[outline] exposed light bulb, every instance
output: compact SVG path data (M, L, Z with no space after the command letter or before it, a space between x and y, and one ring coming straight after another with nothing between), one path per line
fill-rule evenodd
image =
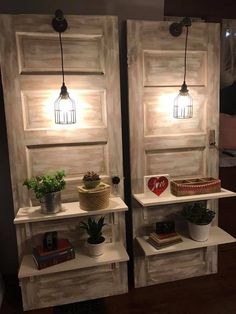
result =
M63 84L61 88L61 92L58 98L55 102L54 105L55 119L55 123L58 124L72 124L76 123L76 109L74 100L70 98L69 94L66 87L64 83Z
M173 114L174 118L183 119L185 119L192 118L193 114L193 101L191 96L188 92L187 86L184 82L178 95L175 99L174 102L174 107Z

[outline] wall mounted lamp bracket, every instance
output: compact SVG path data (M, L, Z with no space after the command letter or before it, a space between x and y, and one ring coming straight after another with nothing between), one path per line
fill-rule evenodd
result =
M170 25L169 30L170 34L175 37L177 37L181 35L183 30L183 26L188 27L192 26L191 25L191 19L188 17L184 17L182 21L178 22L175 22Z
M55 31L59 33L59 39L61 58L61 64L62 84L60 94L58 98L54 103L54 109L55 123L58 124L72 124L76 123L76 106L74 100L70 97L66 87L64 77L65 77L64 68L63 48L62 43L62 38L61 34L67 29L68 25L68 24L64 16L62 11L58 9L59 10L56 10L54 18L52 20L52 26Z
M193 104L192 97L189 95L187 86L186 81L187 56L188 29L191 25L191 19L187 17L185 17L179 22L172 23L169 28L169 31L172 36L177 37L181 35L183 31L183 27L186 27L186 33L184 51L184 71L183 82L181 88L177 97L175 97L174 104L173 118L181 119L192 118L193 114Z
M56 9L55 16L52 21L52 25L54 30L60 33L64 32L67 29L68 25L68 24L64 16L62 11L58 9L57 11Z

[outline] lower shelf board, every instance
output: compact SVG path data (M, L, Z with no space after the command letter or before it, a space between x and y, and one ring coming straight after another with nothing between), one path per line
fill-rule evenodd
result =
M138 237L136 238L143 251L146 256L151 256L161 254L187 250L200 248L222 244L231 243L236 241L236 239L220 228L216 226L212 226L210 230L210 234L208 240L203 242L198 242L193 240L187 236L181 234L181 236L183 240L183 242L171 245L172 246L165 247L158 250L154 248L151 244L150 244L145 240L149 237Z
M90 257L87 252L87 248L82 248L76 249L76 258L65 262L42 269L38 270L33 259L32 255L25 255L22 260L18 275L19 279L36 276L39 276L54 273L67 271L86 268L93 267L114 263L125 262L129 260L129 257L123 244L119 242L113 243L107 243L105 246L105 250L104 254L98 257Z

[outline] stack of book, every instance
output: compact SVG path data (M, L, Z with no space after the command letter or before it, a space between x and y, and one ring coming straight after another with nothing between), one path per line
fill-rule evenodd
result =
M161 248L169 246L183 241L180 235L176 232L167 233L159 234L158 234L154 232L150 233L149 237L147 240L151 245L157 249L161 249Z
M38 246L33 249L33 258L36 264L38 269L42 269L47 267L61 263L75 258L75 252L73 247L69 241L68 239L58 239L57 245L57 249L48 251L44 251L43 246Z

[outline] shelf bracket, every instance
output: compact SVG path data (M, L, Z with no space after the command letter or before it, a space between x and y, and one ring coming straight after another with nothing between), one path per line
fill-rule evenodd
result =
M143 218L144 222L148 220L148 212L147 207L143 207L142 210L143 214Z
M25 223L25 231L26 239L30 239L32 237L31 232L30 224L29 223Z
M29 280L32 284L35 280L34 276L30 276L29 279Z
M118 223L118 217L117 213L113 212L112 215L112 224L117 225Z
M111 266L113 270L115 269L119 269L119 263L118 262L116 263L112 263Z
M146 270L148 274L150 269L149 261L148 257L145 256Z

